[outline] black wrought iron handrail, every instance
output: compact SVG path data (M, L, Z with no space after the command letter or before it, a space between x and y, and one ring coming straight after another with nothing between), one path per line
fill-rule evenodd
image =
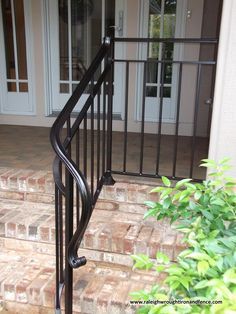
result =
M181 100L182 75L184 66L192 65L197 69L196 92L194 106L194 124L191 145L190 176L192 177L193 169L194 153L196 138L197 115L198 111L201 71L203 66L216 66L216 59L206 61L168 60L165 56L165 44L169 43L182 44L213 44L217 46L218 40L214 38L207 39L191 38L120 38L106 37L99 51L65 106L59 114L52 127L50 136L52 146L56 154L53 166L55 185L56 239L56 313L61 313L60 306L60 298L64 286L65 290L65 314L72 314L73 286L73 269L86 264L86 257L78 257L78 250L89 222L93 209L103 185L104 184L113 184L112 173L116 174L157 178L161 176L159 172L162 129L162 113L163 109L165 64L175 64L178 68L177 112L175 124L174 137L173 173L170 177L174 179L181 179L176 174L177 153L179 130L179 123ZM158 121L156 169L154 174L144 173L144 135L146 119L145 114L146 107L145 100L145 94L147 79L147 65L153 62L161 66L160 87L160 100ZM143 90L141 102L141 121L139 167L137 172L128 169L127 155L128 139L128 119L130 68L131 63L136 63L144 67L141 80ZM125 63L125 72L124 83L125 87L124 100L124 123L123 168L117 170L112 167L112 108L114 80L113 69L115 64ZM114 58L114 42L121 43L145 43L158 42L162 43L161 47L162 57L158 60L118 59ZM94 126L95 114L97 125L97 181L94 190ZM87 134L88 126L87 120L89 116L91 131L91 149L90 153L91 163L91 177L89 185L87 163L88 163L87 148L89 142ZM79 112L73 111L84 93L88 96ZM74 159L72 152L72 141L76 137L76 158ZM94 77L104 60L104 66L95 83ZM83 146L83 163L82 164L80 151L81 141ZM102 119L102 142L100 143L100 124ZM100 113L100 96L102 96L103 109ZM94 104L96 98L97 104L97 113L94 112ZM76 216L77 223L74 229L74 216ZM79 139L83 131L83 142ZM67 133L63 139L64 128ZM102 145L102 154L100 154L100 144ZM76 208L76 215L74 215L74 204ZM90 89L87 94L86 90L90 85Z
M105 80L109 77L112 78L112 68L113 60L111 56L113 52L112 47L112 42L110 37L106 37L101 47L93 61L73 93L53 124L50 135L51 144L56 154L53 166L53 172L55 184L56 229L56 309L60 314L60 299L63 286L65 286L65 309L67 314L72 313L72 299L73 295L72 291L73 280L72 269L86 264L86 257L78 257L78 249L90 219L94 205L99 195L102 185L105 181L106 174L103 172L101 176L101 180L97 179L98 183L95 193L93 186L93 178L91 178L91 186L89 186L86 176L80 169L78 162L80 152L78 151L76 157L77 160L73 160L71 151L73 138L80 132L80 125L84 121L87 130L87 116L89 109L91 112L91 123L94 123L94 100L96 96L100 94L102 83L106 94L106 89L112 91L112 87L108 86L113 83ZM72 125L71 124L72 112L74 117L74 110L89 84L92 84L91 90L81 110L77 115ZM74 212L73 207L75 201L82 204L77 204L77 225L74 233L73 226ZM94 81L94 76L98 69L104 60L104 68L95 85ZM108 103L108 113L103 110L103 119L111 115L112 111ZM65 200L65 224L63 221L63 215L62 196ZM66 128L67 133L65 139L62 139L63 128ZM65 168L65 177L63 183L62 166ZM74 199L74 182L76 189L77 195ZM63 230L65 226L65 238L63 238ZM65 255L63 248L65 244ZM106 171L110 171L107 167ZM107 144L109 147L109 140ZM109 157L107 164L109 164Z

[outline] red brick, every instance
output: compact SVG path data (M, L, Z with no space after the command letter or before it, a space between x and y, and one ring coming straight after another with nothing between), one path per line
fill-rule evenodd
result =
M16 235L16 225L17 224L13 223L10 222L6 224L7 228L6 232L6 236L11 237L15 237Z
M134 246L135 240L137 237L140 231L141 226L139 225L131 225L126 235L125 236L123 241L124 245L124 253L129 254L133 254L134 252Z
M43 302L43 306L45 307L49 307L53 308L55 303L55 290L56 292L55 285L55 277L52 278L52 279L48 281L43 290L42 294Z
M95 242L95 235L100 233L104 225L103 223L99 222L90 222L84 236L84 246L87 248L93 248L93 246Z
M166 233L163 237L161 244L160 251L165 254L171 259L169 260L173 260L174 247L175 245L176 236L167 234Z
M135 245L135 253L139 253L148 254L147 247L148 249L148 243L150 239L153 229L152 227L144 226L143 226L140 231L137 239Z
M111 298L119 282L118 279L110 276L105 279L104 284L100 290L96 301L96 311L99 312L105 312L105 309L107 309Z
M39 229L40 240L46 242L50 241L49 240L49 228L47 227L42 227L42 225Z
M118 223L113 223L111 227L112 229L112 251L114 252L123 253L124 251L124 240L123 240L128 231L130 227L130 225L126 223L120 223L116 222Z
M81 303L82 313L96 313L95 306L96 297L99 290L100 291L101 290L104 283L104 278L98 276L94 276L94 278L89 283L82 294L81 293L81 298L82 302Z
M107 251L111 251L111 246L112 248L111 241L111 228L108 223L108 225L105 225L104 227L98 236L97 243L98 241L98 245L97 249Z
M35 203L39 202L49 204L53 204L55 199L54 196L54 195L47 194L33 193L34 192L30 193L28 191L25 195L25 200L31 202L37 202Z
M8 199L13 200L24 200L24 194L23 192L7 191L0 190L0 198Z
M119 203L108 201L102 200L98 200L98 201L95 208L98 209L102 210L106 210L111 211L118 210L119 205L117 204Z
M151 258L155 258L156 257L156 253L160 250L160 247L162 240L163 233L162 230L156 229L154 229L152 234L150 238L149 247L149 255Z
M109 309L109 313L120 313L123 311L124 307L125 301L129 292L130 287L131 285L130 281L121 281L117 286L113 293L111 297Z
M28 288L27 287L29 298L29 303L36 305L42 305L43 301L42 298L42 294L41 292L48 281L52 275L54 271L54 269L50 268L44 268L40 273L32 282Z

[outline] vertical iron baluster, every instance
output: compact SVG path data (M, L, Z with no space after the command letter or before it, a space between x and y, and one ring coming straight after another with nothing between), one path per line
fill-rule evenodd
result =
M159 119L158 126L157 145L157 152L156 171L156 175L159 175L160 157L161 140L162 126L162 115L163 107L164 89L164 84L165 66L165 60L164 62L165 56L165 43L162 43L162 50L161 69L161 85L160 92Z
M65 254L66 258L65 265L65 314L71 314L73 309L73 270L69 263L67 259L68 255L68 246L71 239L73 235L73 178L67 168L66 169L65 174L66 178L65 179L66 186L65 211L66 209L65 216ZM67 123L67 138L70 139L71 137L71 131L70 118L68 118ZM71 144L69 144L67 150L68 156L71 157Z
M176 121L175 130L174 147L173 165L173 170L172 174L174 178L176 175L176 165L177 159L178 141L179 122L180 106L181 97L182 81L182 70L183 64L182 61L179 65L178 85L178 89L177 106Z
M79 170L80 168L80 128L78 127L76 134L76 164ZM77 226L79 225L80 217L80 195L79 190L77 184L76 186L76 212Z
M145 121L145 109L146 91L146 87L147 63L148 62L144 61L143 78L143 91L142 104L142 108L141 133L140 153L140 163L139 174L141 175L143 172L143 161L144 143L144 139Z
M105 156L106 148L105 144L106 138L106 80L103 85L103 120L102 137L102 173L104 176L106 165Z
M123 164L123 171L125 174L126 170L127 154L127 136L128 118L128 101L129 83L129 61L126 61L126 78L125 85L126 83L125 92L125 109L124 126L124 147Z
M55 306L58 311L60 308L60 231L61 233L60 226L60 221L59 214L60 216L59 205L59 191L56 185L55 186L55 225L56 229L55 236L55 240L56 248L55 246L56 256L56 290L55 295L56 293L55 300Z
M110 69L108 75L108 100L107 121L107 152L106 150L107 155L106 174L106 183L107 185L111 185L115 183L113 179L111 174L112 170L112 135L113 129L112 131L113 117L113 82L114 54L114 44L113 35L111 38L111 43L109 53L109 55L107 59L107 63L110 67Z
M100 96L101 98L101 93L100 89L99 89L97 97L97 187L98 189L98 185L100 178L100 117L100 111L101 101Z
M92 199L94 196L94 90L93 92L94 84L94 78L92 78L91 83L91 93L90 95L92 96L91 111L91 191Z
M62 284L64 281L64 272L63 274L64 268L64 259L63 244L64 246L63 239L63 213L62 198L62 194L59 190L58 199L58 206L59 214L58 218L59 230L59 234L60 252L60 283ZM62 182L62 164L63 163L59 162L59 172L61 180Z
M83 157L83 161L84 175L86 179L87 177L87 112L84 119L83 139L83 148L84 152Z
M200 93L200 87L201 69L201 64L198 64L197 67L197 74L196 87L195 100L194 119L193 131L191 153L190 172L190 178L192 178L193 174L194 155L195 151L196 137L197 124L198 114L199 101Z

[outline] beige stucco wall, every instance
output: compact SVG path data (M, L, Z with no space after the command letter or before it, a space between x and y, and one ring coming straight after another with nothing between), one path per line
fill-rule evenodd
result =
M231 158L234 169L231 170L231 174L236 177L236 100L236 31L235 33L236 25L236 0L224 0L222 19L218 57L218 62L216 78L215 93L213 109L212 123L210 141L209 157L218 160L225 156Z

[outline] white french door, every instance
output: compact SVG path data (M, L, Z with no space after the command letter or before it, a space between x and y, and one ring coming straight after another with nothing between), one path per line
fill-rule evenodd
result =
M100 47L108 27L115 24L117 16L122 9L123 0L96 0L98 1L88 0L83 1L77 0L51 0L45 1L46 13L48 17L47 23L48 23L47 35L48 39L48 51L49 59L48 66L49 88L49 94L51 99L50 104L49 113L60 111L68 100L98 51ZM85 92L76 106L75 111L80 111L88 96ZM102 70L102 65L95 75L94 80L96 82ZM118 113L121 109L117 107L114 103L114 111Z
M35 105L33 89L34 87L33 67L32 38L31 32L32 26L30 18L31 17L30 0L2 0L0 3L0 65L0 85L1 107L1 113L8 114L19 114L30 115L35 114Z
M161 63L155 62L163 59L170 60L181 60L181 45L170 43L151 43L149 44L140 44L139 51L139 55L140 59L148 61L146 69L146 79L145 90L142 91L143 81L139 78L143 78L144 72L144 66L139 65L138 70L137 88L140 92L137 93L138 115L138 120L141 120L141 106L142 92L145 93L145 120L153 122L159 121L159 115L161 96L160 98L162 83L163 85L163 101L162 122L175 122L176 111L177 85L178 66L171 63L166 63L163 70L164 78L161 77ZM173 38L184 37L185 21L185 12L186 0L142 0L140 20L140 36L147 38Z

